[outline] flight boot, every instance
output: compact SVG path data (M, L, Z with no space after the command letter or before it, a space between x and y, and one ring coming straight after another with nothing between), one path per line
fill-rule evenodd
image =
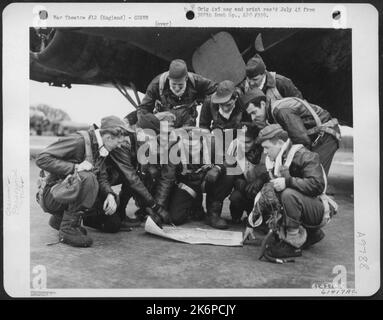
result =
M211 202L207 202L207 213L205 223L210 226L217 229L227 229L228 227L227 221L220 217L221 215L223 203L218 201L213 201Z
M242 218L244 212L244 208L241 207L236 205L231 202L230 205L230 213L232 218L231 223L235 225L241 224L242 222L241 218Z
M306 242L302 245L303 246L300 248L304 250L309 248L313 245L319 242L323 239L325 235L321 228L317 228L319 229L308 229L307 232L307 237Z
M69 245L76 247L88 247L92 245L93 241L91 237L82 233L81 228L81 220L84 213L83 211L71 212L66 210L64 212L59 231L59 237L60 241Z
M48 223L54 229L59 231L63 216L63 214L51 214L51 216ZM80 228L81 232L85 235L87 235L87 231L84 227L80 226Z
M293 258L302 256L302 251L300 248L296 248L291 245L288 243L281 240L278 242L273 244L266 248L265 253L266 258L269 259L291 259Z

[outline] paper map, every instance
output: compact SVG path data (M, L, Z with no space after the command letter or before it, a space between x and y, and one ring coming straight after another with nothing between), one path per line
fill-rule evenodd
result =
M224 231L212 229L192 228L171 227L164 226L162 229L156 225L152 219L148 217L145 224L145 231L152 234L162 237L174 240L191 244L207 244L225 246L242 246L242 232Z

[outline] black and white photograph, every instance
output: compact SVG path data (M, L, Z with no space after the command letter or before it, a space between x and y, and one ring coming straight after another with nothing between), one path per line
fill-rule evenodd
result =
M378 157L368 164L359 153L362 143L378 144L378 120L377 95L372 86L367 91L355 77L365 65L356 51L357 31L350 23L356 12L371 11L369 7L342 6L339 10L330 5L204 4L177 6L185 22L182 26L177 17L165 16L158 20L139 10L81 10L75 14L41 5L37 11L38 25L29 24L25 48L26 89L19 92L15 88L10 95L26 94L23 117L23 167L14 168L8 161L5 203L7 219L3 228L10 226L12 217L26 220L24 227L8 227L3 245L7 255L7 243L23 230L26 246L22 252L28 267L22 279L30 279L23 287L30 296L147 296L251 296L268 294L278 295L350 296L372 291L376 288L358 289L359 280L371 271L380 287L380 264L375 254L379 244L379 191L360 190L370 173L375 184L379 183ZM313 14L313 25L304 25L289 17L294 11L308 19ZM361 121L361 108L377 115L369 123ZM324 11L330 15L327 25L315 22ZM17 114L4 114L4 123L17 121ZM361 96L371 96L371 103L360 106ZM5 273L5 280L11 287L16 280ZM363 129L369 132L364 140L358 140ZM287 25L276 23L278 12ZM365 78L363 86L369 86L370 80ZM204 18L212 22L205 27ZM256 23L244 24L252 18ZM370 152L374 158L379 150ZM372 201L366 200L370 191Z

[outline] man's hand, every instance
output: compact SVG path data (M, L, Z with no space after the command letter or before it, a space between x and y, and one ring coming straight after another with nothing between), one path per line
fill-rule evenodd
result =
M81 163L76 165L76 168L78 172L83 171L89 171L93 169L93 165L87 161L85 160Z
M277 178L272 180L271 179L271 184L272 183L275 190L275 191L279 192L283 191L286 187L286 185L285 178Z
M243 243L250 237L253 241L255 238L254 229L251 227L246 227L243 237L242 243Z
M117 208L117 202L116 204L115 198L112 194L108 194L108 195L105 201L104 202L103 209L106 215L110 215L114 214Z
M172 113L169 111L162 111L164 112L159 112L155 114L154 114L157 119L161 121L163 121L165 120L169 122L174 122L176 120L176 116Z
M176 120L176 116L172 113L169 111L162 111L164 112L159 112L154 114L156 118L160 121L167 121L168 123L169 128L174 128L174 124Z
M205 181L211 183L212 183L216 182L220 174L221 170L218 166L215 166L208 171L205 176Z

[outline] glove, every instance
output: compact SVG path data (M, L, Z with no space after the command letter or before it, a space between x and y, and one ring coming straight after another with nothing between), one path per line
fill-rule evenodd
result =
M162 219L165 224L169 224L171 221L169 213L166 209L159 205L158 204L158 208L157 213Z
M151 217L154 222L161 228L163 223L167 224L170 223L170 216L167 210L166 210L161 206L157 204L156 204L152 207L150 207L146 208L146 210Z
M251 199L254 198L261 189L263 184L263 181L259 179L256 179L254 182L248 183L246 187L245 186L245 190L247 197Z
M159 227L162 229L163 221L162 217L158 214L157 213L158 209L157 206L158 206L157 204L152 207L149 207L145 208L145 210L149 215L151 218L157 225Z
M205 181L209 183L215 183L219 177L221 170L218 166L215 166L209 170L206 174L205 177Z

